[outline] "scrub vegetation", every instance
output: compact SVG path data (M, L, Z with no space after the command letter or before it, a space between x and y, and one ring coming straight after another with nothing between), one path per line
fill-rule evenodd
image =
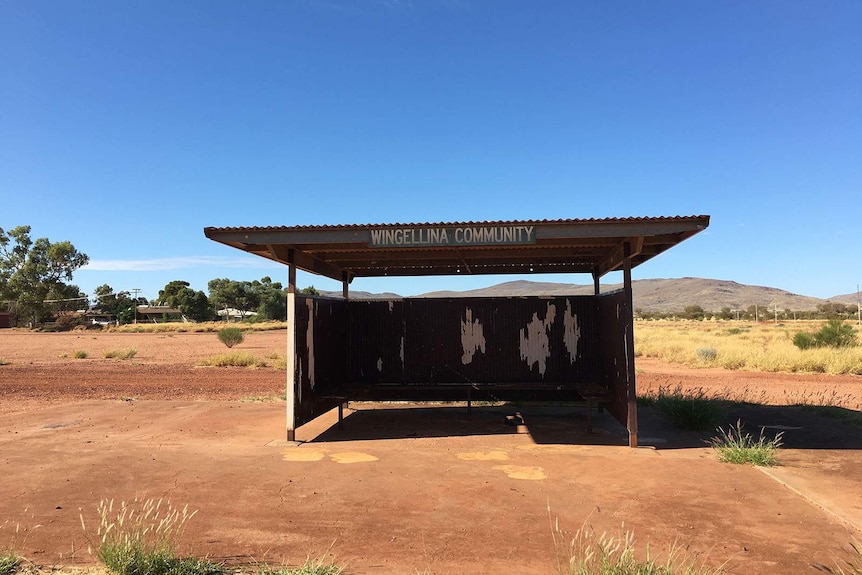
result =
M703 431L714 429L721 419L726 402L709 393L701 388L692 390L683 390L681 386L672 388L660 387L656 393L648 393L638 398L641 404L651 406L665 417L677 428L686 430Z
M180 322L152 323L146 324L142 323L103 327L102 332L125 333L216 333L226 327L226 321L214 321L212 322ZM280 321L258 321L256 322L240 322L234 325L241 326L242 332L265 331L286 329L286 322Z
M841 559L836 561L835 565L831 567L823 565L814 565L814 567L820 571L836 575L862 575L862 543L855 538L850 541L850 551L847 557Z
M849 343L858 341L859 327L833 320L826 324L818 321L793 322L794 330L781 323L734 324L718 321L640 321L635 324L635 352L637 357L652 357L692 367L711 367L735 370L741 369L772 372L801 372L862 375L862 346ZM813 342L824 342L801 349L795 342L800 326L808 327L805 331L818 330L810 337ZM835 346L825 342L842 342Z
M642 559L636 554L633 533L629 530L614 536L607 533L597 534L589 524L585 524L573 534L566 533L560 526L558 520L552 520L551 528L554 547L555 571L558 575L718 575L723 573L724 565L710 567L697 556L685 552L675 543L670 546L662 558L661 554L652 554L648 543Z
M200 361L198 365L212 367L267 367L266 361L256 359L252 354L245 352L234 352L226 353L213 356Z
M113 500L102 500L98 508L99 524L96 535L97 540L91 543L91 549L110 572L116 575L217 575L226 572L224 565L193 557L183 557L179 555L179 542L187 523L197 512L189 512L187 506L180 508L174 507L169 501L150 499L141 500L136 499L128 503L123 501L115 509ZM87 528L82 514L81 522L86 534Z
M711 438L710 443L717 453L720 461L737 464L750 464L760 466L770 466L776 464L776 452L782 444L782 432L778 432L773 438L766 437L762 428L760 434L757 439L744 430L741 420L738 420L735 427L729 427L726 431L722 428L718 427L718 436Z
M138 351L134 348L128 348L106 351L103 357L110 359L129 359L135 356Z
M269 566L261 568L257 571L257 575L339 575L344 572L345 566L334 562L331 558L325 556L318 558L307 558L304 564L298 567L273 567Z
M241 344L244 340L244 333L239 327L224 327L218 331L217 336L218 338L226 347L231 348L236 345Z

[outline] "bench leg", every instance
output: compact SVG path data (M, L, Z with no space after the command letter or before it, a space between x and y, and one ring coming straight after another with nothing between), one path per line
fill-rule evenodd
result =
M592 400L588 399L586 400L587 408L587 434L593 434L592 415Z
M467 391L467 411L468 417L472 417L472 388L468 388Z
M340 402L338 405L338 425L339 429L343 430L344 428L343 419L343 415L344 403Z

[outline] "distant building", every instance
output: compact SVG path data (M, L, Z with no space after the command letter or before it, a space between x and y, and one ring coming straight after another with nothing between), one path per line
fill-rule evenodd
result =
M169 306L138 305L137 308L138 321L157 323L164 321L179 320L184 322L188 321L180 310Z
M217 311L217 315L224 320L229 321L240 321L244 318L249 318L257 315L257 312L246 311L233 308L225 308Z
M7 312L0 312L0 328L11 328L11 314Z

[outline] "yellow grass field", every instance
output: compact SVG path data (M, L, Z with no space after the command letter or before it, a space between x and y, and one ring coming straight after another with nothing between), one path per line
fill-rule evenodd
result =
M640 321L635 324L635 349L637 357L652 357L693 367L718 367L727 369L775 372L796 372L862 375L862 345L849 348L820 348L800 350L792 342L794 334L800 331L814 333L826 323L821 321L798 321L782 323L751 323L728 321ZM862 342L862 330L855 326L858 341Z

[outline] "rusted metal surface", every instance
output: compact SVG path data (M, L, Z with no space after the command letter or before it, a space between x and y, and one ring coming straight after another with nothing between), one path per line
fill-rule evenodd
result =
M614 400L610 410L622 423L626 423L625 389L618 383L625 380L624 357L617 306L619 294L608 296L532 297L353 301L297 296L296 312L297 386L297 426L336 406L341 398L350 397L403 400L466 399L469 393L472 398L578 400L578 384L596 384L612 391Z
M624 337L626 321L631 321L631 317L625 318L625 292L620 290L610 293L601 295L594 298L597 305L598 315L597 320L600 327L598 331L598 370L600 383L608 390L612 400L606 407L613 416L624 425L627 425L628 413L626 343Z
M210 239L259 256L285 263L291 258L300 269L332 278L339 281L356 277L409 276L452 274L490 274L589 273L600 276L621 267L625 258L635 267L709 226L709 216L676 216L672 217L503 221L442 223L206 228L203 233ZM631 248L627 256L623 249L625 243Z
M404 381L404 300L366 301L348 301L348 347L349 351L346 386L352 383L363 385L386 383L399 383Z
M594 378L594 307L589 296L583 297L527 298L406 299L406 383L465 383L483 385L522 383L573 383Z
M296 294L296 397L295 401L296 425L301 425L337 406L343 393L340 387L346 378L346 356L347 301L314 297Z

